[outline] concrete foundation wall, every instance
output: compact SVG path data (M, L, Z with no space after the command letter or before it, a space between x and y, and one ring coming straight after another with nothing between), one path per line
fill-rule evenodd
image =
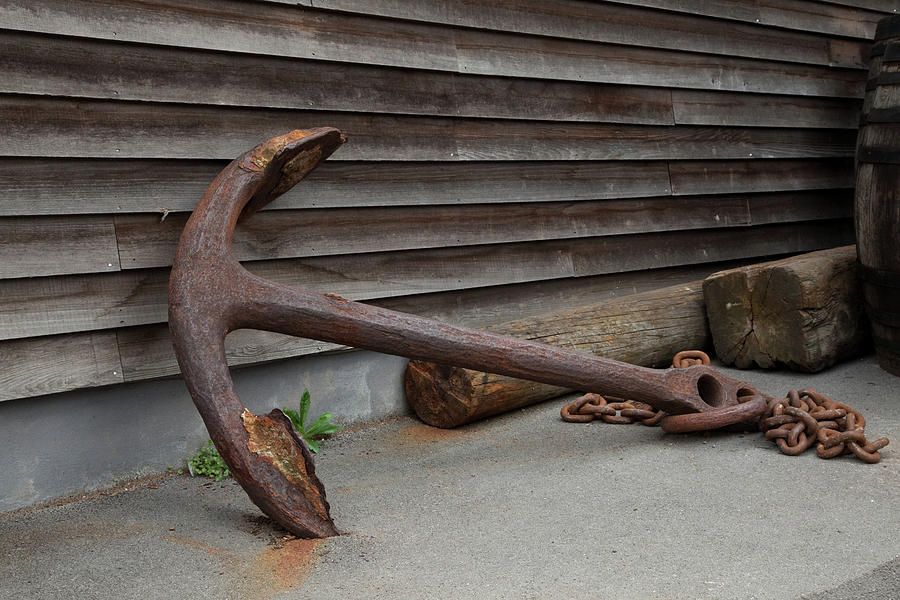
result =
M0 403L0 513L60 497L107 488L125 479L165 471L169 466L180 467L209 437L180 377L62 393ZM303 390L309 389L312 397L311 416L332 411L338 424L362 423L409 412L401 386L407 359L361 351L293 359L231 371L240 397L251 411L262 414L274 407L297 407Z

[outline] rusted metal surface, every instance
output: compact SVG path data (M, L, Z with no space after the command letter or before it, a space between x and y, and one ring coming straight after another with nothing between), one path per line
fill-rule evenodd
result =
M755 421L767 408L766 398L750 387L738 388L736 400L711 411L670 414L662 410L654 410L653 405L628 399L613 397L604 397L594 393L583 395L560 409L560 416L564 421L581 423L588 422L596 418L610 424L629 424L637 421L647 426L661 426L666 432L679 433L710 430L734 425L755 426ZM700 365L709 368L710 362L709 356L698 350L680 351L673 359L672 368L686 369Z
M755 388L704 365L665 370L649 369L530 341L479 331L350 301L335 295L314 293L279 285L252 275L241 266L232 253L231 239L238 220L249 216L292 187L345 141L340 131L329 127L293 132L269 140L231 162L211 184L186 225L178 247L170 281L169 320L175 351L186 383L213 440L237 480L260 509L290 531L306 538L336 534L323 487L316 476L311 455L279 410L261 418L248 412L235 393L225 360L224 337L228 332L244 328L260 329L533 380L576 389L601 390L641 402L674 416L687 413L731 414L733 407L759 395Z
M804 389L799 391L791 390L784 399L770 399L765 413L760 421L760 428L768 439L775 442L781 452L788 455L799 455L816 443L816 454L822 458L831 458L844 454L853 454L866 463L876 463L880 461L880 449L888 445L888 439L883 437L869 443L864 433L866 423L862 414L844 403L837 402L813 390Z
M758 427L769 441L774 441L783 454L797 456L818 442L816 454L823 459L852 453L862 461L873 464L880 461L880 450L890 442L885 436L869 443L864 434L865 420L862 414L845 404L837 402L813 390L805 389L800 391L791 390L785 398L777 399L756 393L748 394L744 389L739 392L739 402L713 411L668 415L663 411L653 411L650 405L620 398L607 397L614 403L595 393L586 394L561 407L560 416L565 422L586 423L595 419L614 424L629 424L638 421L647 426L660 425L667 433L681 433L711 430L736 425L746 429ZM710 365L710 358L701 350L680 351L673 359L673 368L688 368L695 365Z
M176 254L169 289L169 324L176 355L187 385L212 439L234 476L261 511L301 537L323 537L336 534L323 487L316 476L311 454L293 430L289 420L277 410L264 417L247 412L234 390L225 358L224 337L228 332L255 324L246 317L247 305L256 302L246 286L249 275L232 255L231 238L238 219L248 216L290 187L339 147L343 140L337 130L295 131L268 141L230 163L211 184L184 229Z

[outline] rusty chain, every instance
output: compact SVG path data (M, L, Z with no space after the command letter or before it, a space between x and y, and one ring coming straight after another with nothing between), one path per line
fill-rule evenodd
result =
M783 454L798 455L817 442L816 453L820 458L828 458L851 453L866 463L877 463L880 459L879 450L890 443L885 437L869 442L864 434L865 419L859 412L843 403L837 402L811 389L791 390L784 399L770 399L766 413L760 421L760 429L768 439L774 441Z
M766 398L765 408L758 417L758 427L768 440L773 441L782 453L793 456L801 454L816 443L816 454L821 458L829 458L852 453L862 461L873 464L880 461L880 450L890 442L884 437L869 442L864 433L865 419L858 411L843 403L834 401L812 389L790 390L785 398ZM615 424L629 424L637 422L647 426L661 425L668 431L688 431L697 429L683 428L675 419L692 415L669 415L644 403L615 397L606 397L590 392L563 406L560 411L561 418L566 422L587 423L596 419ZM710 358L702 351L690 350L677 353L673 360L672 368L685 368L696 365L710 365ZM667 419L671 426L665 427Z

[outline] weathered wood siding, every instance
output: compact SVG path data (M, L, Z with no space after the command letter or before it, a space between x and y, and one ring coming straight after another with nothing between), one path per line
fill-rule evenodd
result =
M350 141L325 166L238 230L235 249L251 270L272 279L476 326L703 276L721 264L836 246L850 242L854 144L871 36L878 18L900 9L900 0L626 0L602 2L567 0L327 0L244 2L229 0L0 0L0 275L0 400L176 374L165 323L168 267L180 229L206 185L227 161L265 138L296 128L330 124L346 131ZM334 349L328 344L245 330L228 338L231 363L244 364Z

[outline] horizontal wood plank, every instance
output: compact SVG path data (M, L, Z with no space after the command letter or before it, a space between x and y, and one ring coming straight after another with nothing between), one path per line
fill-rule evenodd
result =
M494 205L324 209L265 211L238 226L233 242L238 259L248 261L532 241L569 239L651 232L740 226L752 224L817 220L852 216L852 196L849 190L708 196L658 197L624 200L507 204L500 208ZM108 217L37 217L0 219L0 233L6 241L0 244L0 257L7 256L0 274L8 278L112 271L121 268L142 269L170 265L188 213L172 213L162 220L158 214L123 215L116 217L114 230Z
M0 155L17 156L231 159L264 140L294 129L328 125L344 130L350 140L331 160L409 160L413 161L502 160L631 160L853 156L857 133L853 130L830 130L765 128L679 127L438 118L315 111L271 110L104 101L73 101L17 96L0 96Z
M695 126L664 127L646 126L534 123L525 122L465 121L457 123L458 157L464 160L519 160L542 159L568 160L661 159L686 159L828 157L852 156L855 144L856 130L837 130L699 127Z
M850 229L852 220L843 219L814 223L781 224L770 226L709 230L702 237L691 231L662 234L648 234L623 237L620 242L616 237L590 239L591 247L571 252L573 266L577 277L611 272L609 263L613 254L625 253L612 268L616 270L635 270L683 264L694 264L711 260L734 260L773 253L790 253L804 251L810 245L818 249L851 243L853 239L853 233Z
M752 219L752 224L827 219L852 216L852 196L847 189L837 193L830 191L815 192L683 197L674 202L670 198L505 205L501 208L490 205L426 207L416 209L402 208L377 208L282 211L265 211L238 226L234 240L235 253L240 260L257 260L487 244L574 238L747 225L751 223L750 205L766 211L766 220ZM171 265L178 237L187 218L187 214L176 214L161 222L156 215L117 216L116 229L123 268L146 268Z
M326 13L295 6L268 5L231 0L197 0L187 3L176 0L154 0L147 2L136 0L43 0L38 3L0 2L0 27L14 30L181 47L206 49L344 62L355 62L449 71L457 70L452 29L432 25L376 19L336 13Z
M515 318L528 317L543 313L552 308L570 308L702 278L733 263L711 263L645 271L484 288L386 299L370 303L390 309L416 314L470 327L491 329L493 325ZM124 328L117 331L124 372L127 381L174 375L179 372L166 324ZM256 330L239 330L226 337L226 353L229 365L239 365L343 349L343 346Z
M246 4L227 0L197 0L189 7L171 0L70 3L64 0L47 0L28 8L10 2L0 6L0 28L152 44L259 54L275 53L288 57L474 73L589 81L764 92L861 97L862 86L857 69L842 69L684 52L502 33L382 19L275 4L256 4L253 19L248 18ZM801 18L793 6L788 9L761 9L761 18L772 20L771 13L792 22ZM845 63L854 52L849 47L831 55L829 64ZM828 12L845 12L856 19L860 11L831 5ZM829 23L841 19L827 18L822 22Z
M338 294L357 301L526 282L588 276L819 249L852 241L852 224L845 220L807 223L709 230L702 235L687 231L437 249L316 257L246 263L246 267L258 276L290 286ZM0 310L0 340L164 322L167 316L168 269L148 269L108 274L64 276L0 281L0 296L5 300Z
M755 127L764 124L770 126L793 127L854 128L858 125L862 102L858 99L828 99L793 96L748 94L671 89L673 110L676 124L693 124Z
M847 55L841 63L832 60L828 37L747 24L736 21L718 21L693 15L665 12L638 7L597 2L574 1L549 3L539 0L505 0L486 3L469 0L430 0L407 3L390 0L322 0L297 2L293 0L268 0L282 4L313 6L319 9L484 29L580 40L746 57L838 66L858 67L866 64L867 50L862 42L852 42L857 46L856 57Z
M795 193L753 194L747 196L751 223L755 225L786 223L793 221L824 219L853 218L853 192L851 188L846 190L826 190Z
M387 251L588 237L744 225L749 223L746 198L725 195L721 197L689 197L673 202L668 198L518 204L449 206L398 208L320 209L285 211L266 211L239 225L234 238L234 249L239 260L255 260ZM171 265L180 233L187 219L186 213L169 216L163 223L155 214L116 217L116 232L123 265L127 268L145 268Z
M415 206L457 204L564 201L655 196L669 194L668 166L664 161L512 162L479 162L463 164L427 162L348 162L328 161L316 169L302 182L270 205L271 209L304 208L334 208L360 206ZM0 215L19 215L99 213L131 213L191 211L210 183L225 165L225 161L171 160L0 158ZM23 177L21 173L41 173L34 177Z
M160 322L166 319L165 299L167 294L167 272L163 270L131 271L110 274L95 274L0 280L0 296L5 300L0 306L0 339L13 339L106 329L145 323Z
M830 6L811 0L755 0L751 3L744 0L606 0L614 3L658 8L673 11L756 23L795 30L858 38L870 41L874 33L879 14L834 4ZM896 0L885 0L891 2Z
M115 229L111 217L71 216L42 218L26 217L0 218L0 279L42 276L61 274L118 271L120 266Z
M879 13L831 4L825 4L808 0L756 0L759 10L759 19L761 24L860 38L870 40L874 35L877 22L885 16Z
M342 129L351 139L331 160L367 159L374 160L456 160L456 146L453 133L455 119L446 119L316 111L297 111L104 101L78 101L17 96L0 96L0 154L10 156L32 156L116 158L120 157L161 158L232 159L262 141L295 129L329 125Z
M677 195L753 192L845 188L852 188L855 181L853 160L837 159L816 161L788 160L771 161L767 160L727 161L672 161L669 166L673 192Z
M479 162L467 164L416 163L326 162L296 187L270 205L271 209L433 205L568 201L659 196L669 194L669 174L670 170L675 194L767 192L853 187L855 177L852 159L785 160L675 161L668 164L660 161L534 162ZM0 215L56 215L87 213L154 213L190 211L225 162L217 161L42 159L0 158L0 191L5 199L0 205ZM40 173L40 177L21 177L22 172Z
M0 370L0 401L68 391L74 389L122 383L124 379L122 364L119 357L115 331L92 332L0 342L0 363L4 368Z
M765 61L686 52L668 51L545 38L531 38L514 34L468 30L460 30L457 34L457 55L460 72L518 77L534 77L568 80L746 92L862 98L867 72L859 69L843 69L783 62Z
M856 8L861 8L873 11L891 14L900 12L900 0L818 0L823 2Z
M756 23L759 17L759 10L755 1L749 2L745 0L606 0L611 3L662 9L669 11Z
M7 58L0 63L0 92L124 100L356 112L651 124L673 124L669 91L659 88L516 79L305 60L291 60L253 55L172 48L5 31L0 31L0 54Z

